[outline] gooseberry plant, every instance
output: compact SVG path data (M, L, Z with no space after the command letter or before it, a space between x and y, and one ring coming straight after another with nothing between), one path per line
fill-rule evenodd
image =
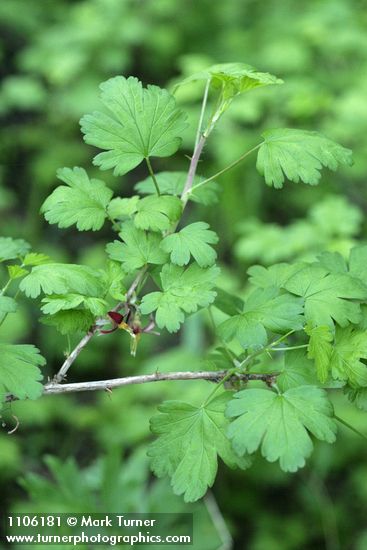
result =
M333 170L352 163L351 151L316 132L285 128L265 130L252 148L215 175L197 174L198 164L210 135L237 96L265 86L282 84L280 79L242 64L222 64L189 77L177 86L202 80L204 91L195 144L187 172L154 172L151 158L172 156L178 149L188 120L171 93L154 85L145 88L137 78L117 76L101 84L101 110L84 116L80 124L86 143L101 149L92 162L102 170L113 170L114 176L122 176L145 162L148 177L135 186L136 194L128 197L115 196L102 180L90 178L82 167L60 169L57 176L62 182L43 203L42 212L48 222L63 228L74 226L80 231L99 231L107 221L117 237L107 244L105 269L96 270L84 265L56 263L42 254L31 252L25 240L0 238L0 259L6 263L9 278L1 292L0 305L2 320L16 312L19 292L41 303L42 321L64 334L85 332L52 380L42 385L41 367L46 361L33 345L0 344L0 381L2 401L39 397L43 394L110 389L129 384L148 382L205 379L213 382L199 407L179 400L163 402L150 424L155 438L147 450L156 476L170 476L173 490L187 501L197 501L215 481L219 456L229 467L249 468L254 453L258 451L270 462L279 460L281 469L291 472L303 467L313 448L313 438L332 443L336 438L337 420L327 390L343 391L361 407L366 407L367 379L367 246L352 248L348 261L339 254L326 251L311 262L280 263L267 268L253 265L249 270L247 299L229 294L217 286L219 272L215 247L219 237L204 220L184 225L181 217L189 202L212 204L221 174L257 153L256 167L267 185L281 189L285 181L318 185L323 167ZM226 319L214 327L219 345L203 364L211 370L159 373L80 383L65 383L66 375L79 354L94 336L124 329L131 341L131 354L136 354L139 339L148 333L161 331L178 332L188 315L211 306L220 310ZM157 289L146 292L147 281Z

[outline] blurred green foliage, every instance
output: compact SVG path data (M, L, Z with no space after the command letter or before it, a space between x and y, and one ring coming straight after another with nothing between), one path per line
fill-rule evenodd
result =
M40 205L56 184L56 169L65 166L88 166L94 150L83 143L78 125L79 117L97 107L98 83L117 74L138 76L143 82L173 86L177 80L216 62L241 61L277 75L286 82L275 91L266 89L238 99L209 141L200 172L210 176L255 144L263 128L295 126L321 131L354 151L355 167L324 175L318 188L288 184L280 191L265 186L250 160L220 178L220 203L211 207L193 203L186 216L201 212L220 236L219 257L223 266L222 287L242 293L246 291L246 268L252 264L313 257L324 248L346 254L357 240L366 240L364 214L367 206L365 183L367 171L367 8L365 0L229 0L220 3L209 0L5 0L0 3L0 51L1 67L0 115L3 119L0 140L0 234L28 240L34 250L51 255L55 261L78 261L99 269L103 260L104 235L80 234L73 229L61 230L46 224L39 214ZM0 478L3 510L39 510L50 503L59 511L92 502L119 509L135 508L143 500L155 510L163 501L171 511L189 510L161 481L150 484L144 457L131 454L134 448L150 439L148 420L160 400L184 396L194 402L207 382L177 382L125 388L109 394L47 397L34 402L13 403L3 411L3 431L0 438ZM213 492L238 548L280 550L307 548L367 548L367 533L363 511L367 503L366 442L345 428L336 446L319 445L308 467L291 477L259 458L251 471L221 471ZM103 379L135 373L199 368L201 353L208 343L206 314L192 316L180 336L161 338L145 336L136 359L130 358L128 337L118 334L98 338L84 351L70 373L69 380ZM48 360L46 376L53 376L73 342L58 335L52 327L38 325L39 310L24 303L15 319L9 316L1 329L9 342L34 342ZM218 534L204 504L198 504L194 514L198 517L196 548L218 548ZM191 85L181 89L176 96L193 121L198 118L199 87ZM138 175L115 178L105 173L107 183L127 196L146 173L143 167ZM337 414L364 431L363 414L339 397L335 403ZM183 155L167 162L155 160L156 170L187 170L188 161ZM104 473L110 459L120 484L106 488ZM193 148L193 122L183 142L188 156ZM53 483L42 459L45 454L54 455L46 464L61 476ZM13 435L6 434L16 424L16 415L21 425ZM98 500L102 490L108 500ZM97 168L90 175L98 178Z

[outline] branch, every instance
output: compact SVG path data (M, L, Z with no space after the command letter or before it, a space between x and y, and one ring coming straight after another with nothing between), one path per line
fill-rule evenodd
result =
M200 137L195 146L186 181L181 197L185 205L187 202L187 195L191 190L196 172L198 163L207 138L212 128L210 128ZM58 373L54 376L53 383L55 386L64 379L69 369L75 360L94 335L99 332L98 325L94 325L90 330L77 345L64 362ZM147 265L138 272L138 273L127 292L126 297L126 302L129 302L144 276L147 270ZM198 136L200 133L201 127L205 109L209 84L207 84L203 101L203 105L198 128ZM148 157L146 159L147 166L154 183L158 195L160 195L159 187ZM123 306L125 302L121 302L116 305L113 311L119 311ZM84 391L82 390L73 390L76 391Z
M54 377L53 382L57 383L61 382L65 377L69 369L80 353L88 343L98 330L98 326L93 326L90 330L80 341L74 349L68 356L62 365L59 371Z
M44 390L44 395L66 393L71 393L88 391L107 390L124 386L131 385L162 381L193 380L206 380L219 383L228 373L227 369L220 371L198 371L194 372L190 371L161 373L157 372L150 374L141 375L105 380L64 384L60 384L53 382L46 384ZM269 383L276 377L276 373L268 374L245 373L233 375L234 380L250 381L251 380L263 381Z
M190 191L192 187L196 172L198 163L200 159L201 154L206 141L211 131L212 127L209 125L207 129L201 134L202 125L204 117L207 101L210 84L210 79L208 79L205 89L200 115L199 121L193 154L191 160L187 177L184 188L181 195L181 200L183 200L185 206L187 202L188 198L187 196Z
M204 146L207 138L204 133L199 140L194 150L193 156L192 156L187 178L181 197L183 200L190 191L193 185L194 178L196 173L198 163Z
M62 365L60 369L53 379L53 383L58 384L65 378L68 371L71 366L84 348L89 342L99 331L98 323L97 325L92 326L88 333L84 336L73 350L68 356ZM132 297L137 287L140 283L146 272L147 267L143 267L139 272L133 281L130 287L127 292L126 297L126 303L128 303ZM119 302L112 311L119 311L123 306L125 302Z
M132 283L126 294L126 300L128 304L129 302L144 276L147 271L147 265L140 270L135 278ZM121 309L122 305L118 304L114 310L119 311L117 310Z

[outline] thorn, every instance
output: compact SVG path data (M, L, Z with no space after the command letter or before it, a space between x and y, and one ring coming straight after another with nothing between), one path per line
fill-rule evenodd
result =
M11 435L16 432L20 424L18 417L14 415L11 416L15 419L16 423L15 427L11 430L10 429L7 433L10 435Z
M266 379L265 381L268 387L273 388L276 383L276 376L272 375L267 378Z
M106 387L104 391L108 394L109 399L113 398L112 397L112 393L113 393L111 389L112 388Z

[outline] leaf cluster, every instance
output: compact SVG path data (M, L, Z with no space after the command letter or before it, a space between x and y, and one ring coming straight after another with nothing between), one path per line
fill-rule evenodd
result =
M0 295L0 312L3 318L16 311L18 293L6 294L13 282L27 298L39 299L44 323L54 326L63 334L93 330L91 334L112 321L111 311L123 310L123 317L105 334L119 327L129 331L135 353L139 335L156 327L177 333L188 315L212 306L221 311L221 322L213 328L220 343L204 360L221 372L218 386L196 406L179 400L164 402L150 424L156 438L148 448L153 470L159 477L169 475L174 492L188 501L198 500L215 481L219 457L230 467L248 468L257 450L270 462L279 461L281 469L292 472L303 466L313 449L313 438L333 443L337 427L327 388L342 387L357 399L367 387L366 358L367 247L353 248L348 261L336 253L322 253L316 261L275 264L269 268L254 266L249 269L250 284L243 296L234 296L217 287L220 271L216 264L218 236L205 221L184 222L183 213L189 200L206 206L216 204L219 176L257 150L257 169L270 187L281 188L286 180L314 185L320 181L322 168L334 169L352 164L351 151L316 132L278 127L261 133L262 141L214 176L206 177L196 175L200 151L217 123L238 96L263 86L283 83L276 77L239 62L212 66L184 80L179 86L198 81L205 83L205 93L195 149L188 173L164 171L154 174L152 159L168 157L177 151L187 126L186 116L171 93L156 86L145 86L135 77L116 76L100 85L101 109L80 119L85 142L100 149L92 162L102 170L112 169L115 176L123 176L144 162L150 177L136 183L134 196L118 196L101 180L90 177L84 167L64 168L58 172L60 184L43 203L42 212L48 222L64 229L74 226L79 231L99 231L108 219L116 236L106 246L106 262L99 270L82 265L55 262L43 255L29 252L29 244L19 239L0 238L0 260L6 261L9 278ZM3 399L8 392L20 398L34 398L43 393L39 368L45 361L34 346L0 344L0 383ZM246 376L256 374L260 382L246 384ZM205 112L208 97L212 113Z

